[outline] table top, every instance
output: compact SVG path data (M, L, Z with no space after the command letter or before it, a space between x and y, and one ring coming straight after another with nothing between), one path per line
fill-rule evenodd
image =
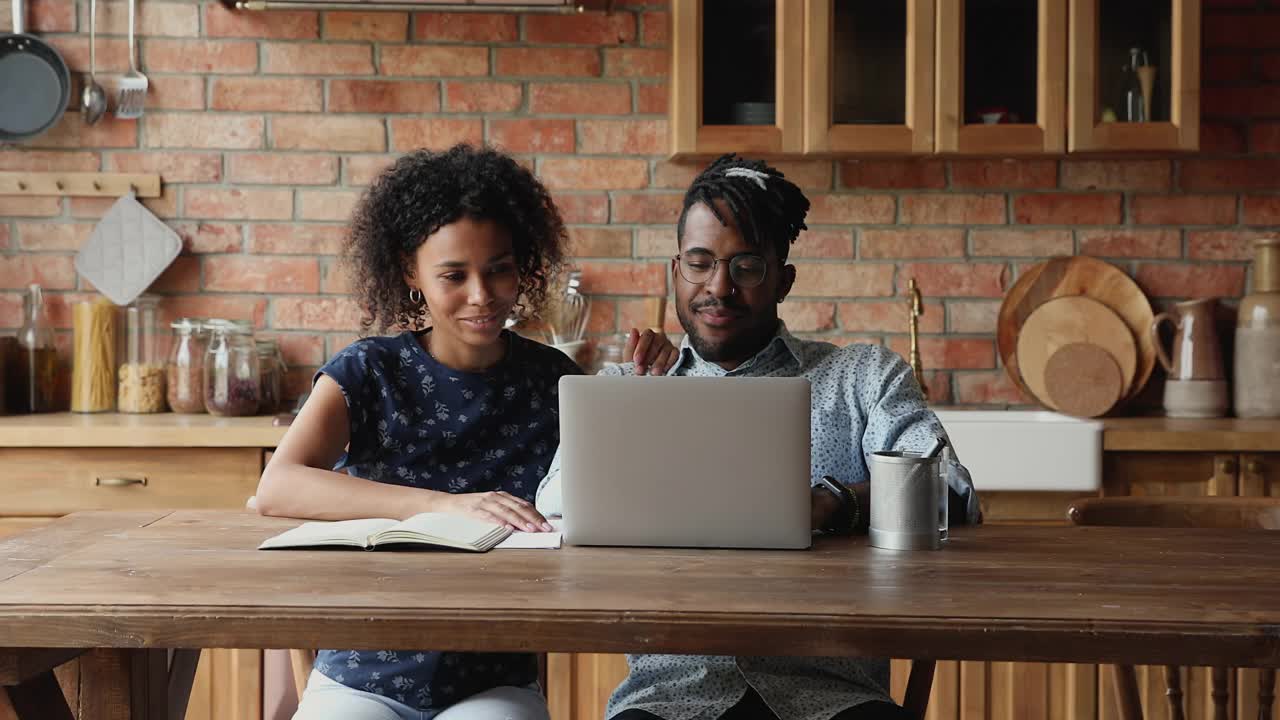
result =
M808 551L776 551L566 547L560 550L504 550L481 554L452 552L256 551L258 542L298 522L229 511L83 512L0 542L0 647L340 647L495 651L668 652L752 655L853 655L1076 662L1182 663L1280 667L1280 532L1017 526L960 528L942 551L892 552L869 547L865 538L818 538Z

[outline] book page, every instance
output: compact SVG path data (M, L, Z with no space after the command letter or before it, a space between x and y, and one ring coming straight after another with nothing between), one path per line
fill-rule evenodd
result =
M549 532L515 532L493 548L496 550L511 549L559 549L562 544L562 534L559 530Z
M462 516L444 513L422 513L411 517L379 533L372 539L374 543L423 541L457 547L481 547L487 549L495 541L491 538L500 535L503 539L510 531L502 526Z
M335 545L354 545L358 547L367 547L369 537L397 524L393 519L374 518L327 522L321 521L308 522L264 541L258 549Z

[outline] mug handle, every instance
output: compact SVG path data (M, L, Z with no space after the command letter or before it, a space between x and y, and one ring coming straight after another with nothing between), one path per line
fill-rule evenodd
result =
M1173 317L1166 313L1159 313L1154 318L1150 328L1150 332L1158 360L1167 373L1171 375L1173 371L1172 367L1172 363L1160 336L1160 327L1162 323L1167 321L1173 323L1176 329L1177 324Z

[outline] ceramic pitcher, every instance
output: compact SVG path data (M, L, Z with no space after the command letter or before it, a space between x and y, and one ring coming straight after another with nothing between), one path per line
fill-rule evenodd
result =
M1218 335L1215 325L1215 298L1204 298L1176 304L1171 312L1158 314L1154 319L1150 331L1155 342L1158 359L1172 380L1224 380L1224 367ZM1160 326L1165 322L1173 323L1175 330L1171 353L1167 351L1159 335Z

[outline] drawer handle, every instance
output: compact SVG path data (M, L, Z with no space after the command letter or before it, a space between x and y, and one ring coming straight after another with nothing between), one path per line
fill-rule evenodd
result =
M120 477L95 477L95 486L116 487L123 487L133 485L147 486L148 482L148 478L144 476L140 478Z

